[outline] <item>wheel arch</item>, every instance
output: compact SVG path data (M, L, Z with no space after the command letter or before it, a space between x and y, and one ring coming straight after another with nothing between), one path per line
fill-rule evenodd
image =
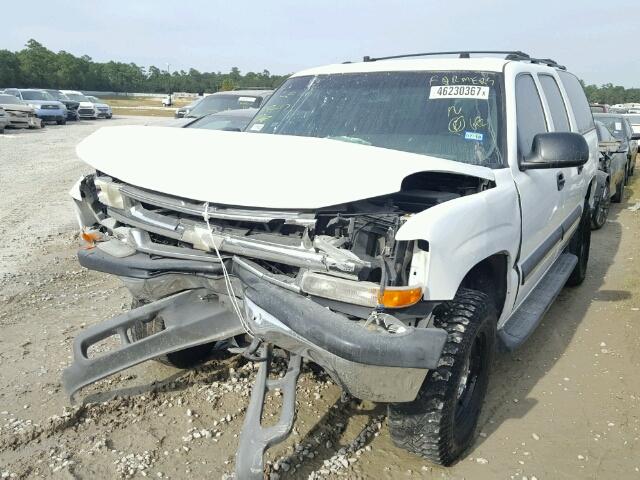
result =
M497 318L500 318L506 302L509 285L508 281L509 263L509 256L508 252L504 251L489 256L475 264L465 275L460 285L461 288L467 288L480 291L491 297L494 301L497 314Z

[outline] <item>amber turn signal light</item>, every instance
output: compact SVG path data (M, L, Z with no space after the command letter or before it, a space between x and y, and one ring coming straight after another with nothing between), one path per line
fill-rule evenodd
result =
M412 305L418 302L422 297L422 288L411 288L403 287L399 288L395 287L386 287L383 293L378 295L378 300L381 305L388 308L400 308Z
M96 242L100 241L102 239L102 235L98 232L88 232L83 230L80 235L83 240L87 243L89 247L94 247Z

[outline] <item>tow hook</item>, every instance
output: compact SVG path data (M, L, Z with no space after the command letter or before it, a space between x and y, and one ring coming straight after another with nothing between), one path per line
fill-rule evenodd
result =
M268 379L272 360L272 346L268 344L262 344L257 355L260 362L258 371L247 410L236 456L236 479L241 480L262 480L264 476L264 453L270 447L285 440L290 433L295 419L296 409L296 387L301 367L301 356L290 352L287 370L283 378L275 379ZM280 388L282 392L282 405L279 419L275 425L264 428L261 423L266 394Z

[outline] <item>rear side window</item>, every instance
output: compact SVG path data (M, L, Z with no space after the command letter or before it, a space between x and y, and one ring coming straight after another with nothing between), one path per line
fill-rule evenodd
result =
M578 130L581 134L594 128L593 116L583 89L577 78L573 75L564 71L559 71L558 73L562 83L567 93L576 121Z
M558 132L566 132L571 130L570 127L569 120L564 101L559 88L554 77L547 75L539 75L540 82L549 107L554 126L554 130Z
M526 157L531 152L533 140L536 134L540 133L544 133L548 131L545 119L542 103L534 81L531 75L523 74L516 77L516 111L517 123L518 149L520 158Z

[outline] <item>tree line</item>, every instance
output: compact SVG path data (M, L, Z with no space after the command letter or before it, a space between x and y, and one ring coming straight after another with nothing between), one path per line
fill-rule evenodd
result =
M233 67L229 73L213 72L203 72L193 69L170 72L154 66L146 68L132 63L114 62L96 62L86 55L79 57L65 51L53 52L32 38L21 51L14 52L4 49L0 50L0 88L19 87L52 88L97 91L167 93L175 91L198 92L211 92L246 87L266 87L273 88L279 86L287 76L273 75L266 69L261 72L248 72L243 75L237 67Z
M588 98L591 103L607 104L611 105L629 103L640 103L640 88L631 88L627 89L621 86L616 86L610 83L599 86L593 85L583 85Z
M53 52L32 38L21 51L14 52L4 49L0 51L0 87L31 87L88 90L93 91L168 93L172 91L201 92L211 92L246 87L266 87L273 88L279 86L287 76L273 75L266 69L259 73L250 71L243 75L237 67L233 67L229 73L213 72L203 72L193 69L169 72L154 66L146 68L133 63L113 62L96 62L86 55L79 57L65 51ZM609 83L600 86L583 84L589 102L611 104L640 102L640 88L626 88Z

